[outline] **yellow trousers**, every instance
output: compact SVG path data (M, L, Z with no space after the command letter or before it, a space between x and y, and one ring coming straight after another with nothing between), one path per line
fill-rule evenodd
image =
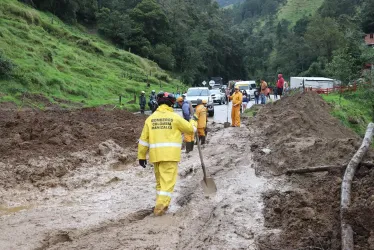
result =
M170 203L173 190L176 183L178 170L178 162L156 162L158 163L154 163L154 167L156 182L156 189L157 193L156 198L156 206L161 205L165 207L168 207Z
M194 140L194 134L193 133L191 134L184 134L184 141L187 142L193 142Z
M240 105L238 105L234 107L233 105L231 115L232 121L232 126L240 127Z
M200 136L205 136L205 128L199 128L197 129L198 133L198 137L199 136L202 137Z

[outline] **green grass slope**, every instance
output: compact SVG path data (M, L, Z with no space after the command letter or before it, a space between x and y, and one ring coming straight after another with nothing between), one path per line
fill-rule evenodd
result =
M169 91L176 91L177 86L181 87L180 82L174 80L155 63L125 51L117 49L109 43L94 35L90 35L80 28L67 25L51 14L41 12L14 0L0 0L0 54L11 61L15 67L10 77L0 79L0 102L11 101L21 104L21 98L30 94L41 94L53 102L57 100L67 100L71 102L78 102L85 106L93 106L109 104L118 104L118 95L124 95L126 103L135 93L138 97L140 91L144 89L148 93L151 89ZM139 106L135 104L126 104L127 108L134 110ZM147 76L151 86L149 90L146 86Z
M278 13L278 19L280 20L284 19L290 21L293 26L299 19L300 19L304 16L306 16L313 15L318 9L322 4L325 0L287 0L286 5L282 6Z

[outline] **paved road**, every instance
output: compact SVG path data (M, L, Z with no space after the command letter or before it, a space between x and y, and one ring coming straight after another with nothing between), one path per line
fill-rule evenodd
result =
M228 117L228 121L231 122L231 112L232 104L230 101L229 105L225 104L224 105L214 104L214 111L215 109L214 117L210 117L207 119L212 120L213 120L218 123L223 123L227 121L227 117ZM249 108L255 104L254 100L252 101L250 101L247 105L247 109ZM175 109L175 113L176 112L181 115L182 115L181 110L182 109ZM146 114L150 115L151 114L150 111L146 111ZM274 96L271 96L272 100L274 100Z

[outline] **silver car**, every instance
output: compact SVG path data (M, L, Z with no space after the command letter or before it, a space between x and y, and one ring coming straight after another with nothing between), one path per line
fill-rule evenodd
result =
M210 91L210 96L212 97L213 103L219 103L219 105L224 104L225 104L225 100L226 100L224 92L223 94L220 89L213 89L211 90Z
M206 100L207 100L207 107L209 116L214 116L214 107L212 97L210 96L210 92L208 88L206 87L198 87L194 88L189 88L187 92L186 100L188 100L192 105L194 108L197 104L197 99Z

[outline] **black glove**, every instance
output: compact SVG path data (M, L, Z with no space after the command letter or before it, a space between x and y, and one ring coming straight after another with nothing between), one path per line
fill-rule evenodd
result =
M146 168L147 162L146 160L139 159L139 165L143 167L144 168Z

